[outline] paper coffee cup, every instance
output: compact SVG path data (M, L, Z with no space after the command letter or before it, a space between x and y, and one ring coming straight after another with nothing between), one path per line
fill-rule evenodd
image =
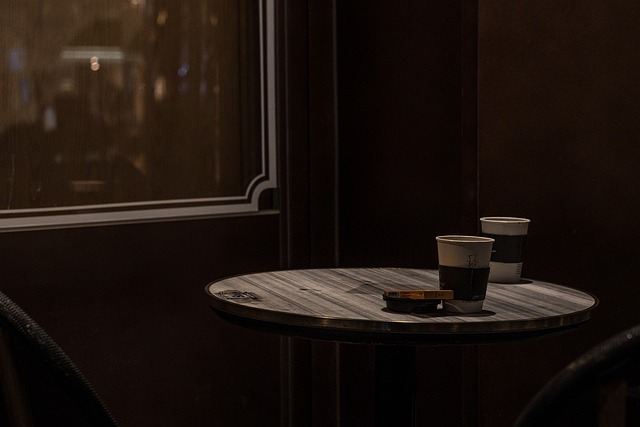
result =
M514 217L482 217L480 219L482 236L493 238L495 241L491 258L491 269L489 277L489 281L502 283L517 283L520 281L524 257L524 251L530 220L526 218Z
M448 311L463 313L472 313L481 311L485 297L490 265L491 252L494 239L489 237L456 235L437 236L440 289L450 289L454 291L454 299L443 301L443 308Z

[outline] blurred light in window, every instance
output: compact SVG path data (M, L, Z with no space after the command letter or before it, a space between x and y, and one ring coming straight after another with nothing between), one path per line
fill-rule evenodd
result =
M92 71L98 71L100 68L100 64L98 58L99 57L93 56L90 60L90 66Z

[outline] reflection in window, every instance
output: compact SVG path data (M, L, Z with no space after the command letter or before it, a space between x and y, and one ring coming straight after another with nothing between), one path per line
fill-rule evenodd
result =
M0 52L6 52L0 63L0 219L54 212L98 212L124 208L138 210L145 206L207 205L247 197L255 183L269 178L267 169L270 148L266 145L264 109L265 95L263 8L267 2L251 0L2 0L0 7Z

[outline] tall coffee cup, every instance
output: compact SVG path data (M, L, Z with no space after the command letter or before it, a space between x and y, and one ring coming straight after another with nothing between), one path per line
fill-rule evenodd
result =
M495 241L491 258L491 269L489 281L503 283L520 283L524 257L524 251L530 220L526 218L514 217L482 217L480 219L482 236L493 238Z

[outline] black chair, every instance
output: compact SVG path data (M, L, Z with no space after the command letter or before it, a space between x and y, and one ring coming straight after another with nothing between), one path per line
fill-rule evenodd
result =
M567 366L546 384L533 398L524 409L515 423L515 427L532 427L560 425L565 426L640 426L640 368L640 324L621 332L600 343L583 354Z
M44 330L7 296L0 292L0 378L1 394L0 425L24 427L40 426L101 427L113 427L118 425L116 421L91 385L66 354L48 335Z

